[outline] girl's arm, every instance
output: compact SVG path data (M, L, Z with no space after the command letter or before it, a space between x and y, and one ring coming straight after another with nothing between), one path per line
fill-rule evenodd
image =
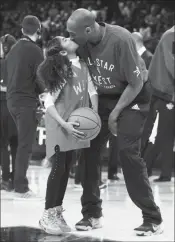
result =
M76 138L80 139L84 138L84 133L77 130L73 127L79 126L79 123L73 122L66 122L59 114L55 106L55 102L58 97L60 93L60 91L58 91L58 92L51 95L52 94L48 93L45 99L44 104L45 107L47 112L48 112L50 116L56 120L68 133L72 135Z
M46 110L50 115L53 118L62 126L64 126L65 121L62 118L59 114L57 110L56 111L55 102L58 97L60 93L60 91L56 92L58 93L54 93L52 94L48 93L46 97L45 96L44 105Z
M90 74L88 72L88 91L91 101L92 105L92 109L97 112L98 112L98 94L92 81Z

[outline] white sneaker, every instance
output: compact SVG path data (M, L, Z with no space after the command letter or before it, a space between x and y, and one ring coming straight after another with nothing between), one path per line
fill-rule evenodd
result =
M62 206L57 206L56 208L55 206L56 212L56 216L57 222L59 226L59 227L63 233L66 233L71 232L71 228L70 227L66 222L64 218L62 213L65 211L63 210Z
M14 195L14 200L23 201L31 201L42 200L44 199L38 196L30 190L29 191L25 193L21 193L15 192Z
M56 210L55 208L51 208L49 209L44 211L43 215L39 222L40 228L46 232L47 233L53 235L61 235L62 233L62 232L59 226L58 225L56 214Z

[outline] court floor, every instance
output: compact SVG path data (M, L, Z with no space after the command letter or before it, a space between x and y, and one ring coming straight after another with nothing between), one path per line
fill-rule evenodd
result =
M161 209L164 221L165 231L162 235L147 237L138 237L134 234L133 229L142 223L141 211L132 203L127 193L122 174L119 173L120 181L109 185L106 189L101 191L101 196L103 200L103 210L105 223L104 228L87 232L77 232L74 228L74 224L81 219L81 209L80 198L82 190L74 187L72 178L69 182L64 204L65 211L64 215L68 222L71 226L73 231L69 234L61 236L51 236L44 233L39 229L38 221L43 212L45 191L47 179L50 169L34 166L30 166L28 172L28 176L30 184L30 188L35 192L39 194L44 199L41 201L12 201L12 194L4 191L1 192L1 241L20 242L51 241L72 242L77 241L88 242L99 241L103 242L116 241L174 241L174 178L171 182L155 184L151 181L152 188L155 196L155 199ZM107 174L103 172L103 178L106 178Z

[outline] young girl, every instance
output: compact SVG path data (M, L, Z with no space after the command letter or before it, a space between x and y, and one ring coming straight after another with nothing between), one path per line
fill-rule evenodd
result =
M79 60L79 56L76 56L77 44L68 38L61 37L57 37L50 41L46 50L46 58L41 64L38 69L38 75L45 83L48 93L45 99L46 117L45 115L46 127L46 148L47 158L52 158L52 169L48 179L46 195L45 210L42 217L39 222L41 228L48 233L57 235L64 232L70 232L71 230L65 221L62 215L63 210L62 205L67 185L71 163L72 157L72 151L78 149L86 148L90 146L90 141L83 141L84 134L75 129L78 123L67 122L70 115L75 109L82 107L89 107L89 97L90 95L92 106L96 112L97 110L97 93L90 78L89 72L85 63Z

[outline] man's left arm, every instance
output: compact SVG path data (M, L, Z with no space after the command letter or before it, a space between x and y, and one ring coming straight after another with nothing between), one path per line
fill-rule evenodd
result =
M35 79L37 87L36 90L37 94L41 94L45 92L45 87L44 83L40 77L39 79L39 75L38 77L37 73L39 65L43 62L44 58L44 56L43 52L39 49L37 49L37 52L35 54L35 66L36 80Z
M136 97L140 92L143 86L143 79L141 73L141 69L139 57L136 48L135 43L131 36L129 34L129 38L121 43L121 49L120 62L121 70L128 84L120 98L115 108L114 107L114 112L116 112L117 116L119 115L124 108L131 104Z
M124 40L120 43L120 71L123 75L128 84L121 96L115 107L109 117L109 127L111 131L114 135L117 135L117 126L116 121L124 108L131 104L140 92L143 86L143 78L141 74L141 72L139 58L136 48L135 43L130 34L128 34L128 38Z

